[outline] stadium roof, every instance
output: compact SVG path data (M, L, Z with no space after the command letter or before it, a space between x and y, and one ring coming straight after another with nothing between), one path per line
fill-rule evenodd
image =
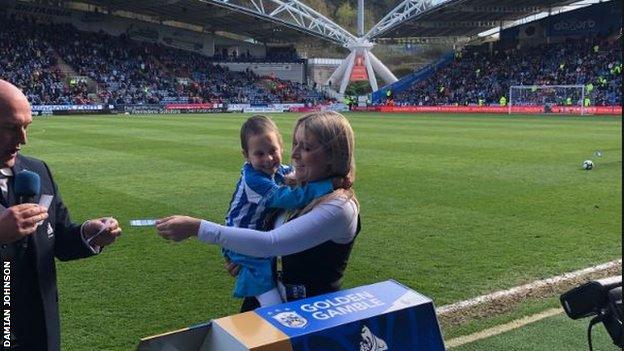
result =
M302 1L264 0L156 0L152 1L130 0L82 0L78 2L65 2L66 6L76 8L77 3L83 5L81 10L94 11L97 6L97 11L115 15L145 20L165 24L190 27L196 31L212 32L226 36L231 33L260 42L269 43L293 43L312 36L343 45L355 39L353 35L327 18L308 7ZM550 10L556 11L561 8L579 1L577 0L406 0L397 2L397 6L386 16L379 21L365 36L370 39L416 37L429 38L468 38L488 30L502 26L508 26L518 20Z
M274 22L269 21L251 13L220 6L214 2L199 0L158 0L152 1L130 0L83 0L76 2L66 3L66 6L74 9L86 11L95 11L108 14L181 27L198 31L217 33L223 35L234 34L243 37L235 39L251 39L265 43L292 43L304 38L309 38L311 33L296 29L288 23L277 18Z
M369 32L367 36L372 39L379 38L429 37L470 37L490 29L501 26L538 13L555 9L577 2L578 0L486 0L409 1L402 1L403 8L397 7L383 19L373 28Z

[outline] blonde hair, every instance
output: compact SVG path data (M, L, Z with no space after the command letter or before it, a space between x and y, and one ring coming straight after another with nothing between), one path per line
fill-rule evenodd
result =
M294 135L300 128L304 128L305 133L311 133L321 145L325 151L328 162L329 171L328 176L342 178L345 189L338 189L331 193L317 199L313 201L304 208L299 215L308 212L319 203L340 197L346 200L353 200L359 208L359 204L351 185L355 182L355 164L354 149L355 145L354 134L349 122L344 116L339 113L331 111L325 111L321 112L316 112L304 115L297 120L294 130Z

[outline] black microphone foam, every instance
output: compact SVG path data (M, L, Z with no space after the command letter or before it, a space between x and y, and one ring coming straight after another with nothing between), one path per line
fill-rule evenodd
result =
M25 170L20 172L15 176L14 183L14 192L17 200L19 204L28 203L35 203L34 198L40 194L41 187L41 183L40 176L36 173L29 171Z

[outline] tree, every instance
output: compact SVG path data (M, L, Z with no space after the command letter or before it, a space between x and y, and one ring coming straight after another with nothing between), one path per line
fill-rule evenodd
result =
M354 96L365 95L371 92L373 90L372 89L368 81L359 81L355 82L350 82L345 91L345 94Z
M307 5L312 8L316 11L329 18L331 18L331 14L332 12L328 7L328 3L324 0L305 0L306 5Z
M338 8L335 15L337 23L344 28L352 32L356 32L357 14L356 8L355 8L348 2L343 2Z

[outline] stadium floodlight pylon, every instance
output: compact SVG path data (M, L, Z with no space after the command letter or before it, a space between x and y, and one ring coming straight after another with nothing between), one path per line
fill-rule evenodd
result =
M591 110L586 108L584 104L585 98L589 96L584 85L514 85L509 87L509 94L508 113L512 114L514 107L523 106L543 106L545 113L580 114L585 115Z
M297 0L198 0L215 5L277 23L343 46L352 51L327 81L328 86L340 81L339 93L344 94L357 59L365 66L366 76L373 90L379 90L375 72L388 84L393 83L398 80L390 70L376 57L370 51L374 45L363 32L364 15L363 0L359 0L358 19L358 38L348 31L321 14Z
M339 91L342 95L345 92L351 77L352 72L356 62L356 59L361 58L366 69L367 77L373 91L378 90L378 85L375 73L379 74L382 79L388 84L395 82L399 79L370 51L374 44L364 38L359 38L356 42L345 45L351 52L331 76L328 80L327 84L331 86L333 82L340 81L340 87Z
M353 42L347 43L343 45L351 51L347 57L330 77L327 82L330 87L334 82L340 81L339 93L344 94L352 76L356 61L362 61L358 63L365 67L366 76L373 91L377 91L379 89L375 73L379 74L382 79L388 84L398 81L397 77L370 51L374 45L364 34L364 0L358 0L358 21L357 25L358 31L358 38Z

